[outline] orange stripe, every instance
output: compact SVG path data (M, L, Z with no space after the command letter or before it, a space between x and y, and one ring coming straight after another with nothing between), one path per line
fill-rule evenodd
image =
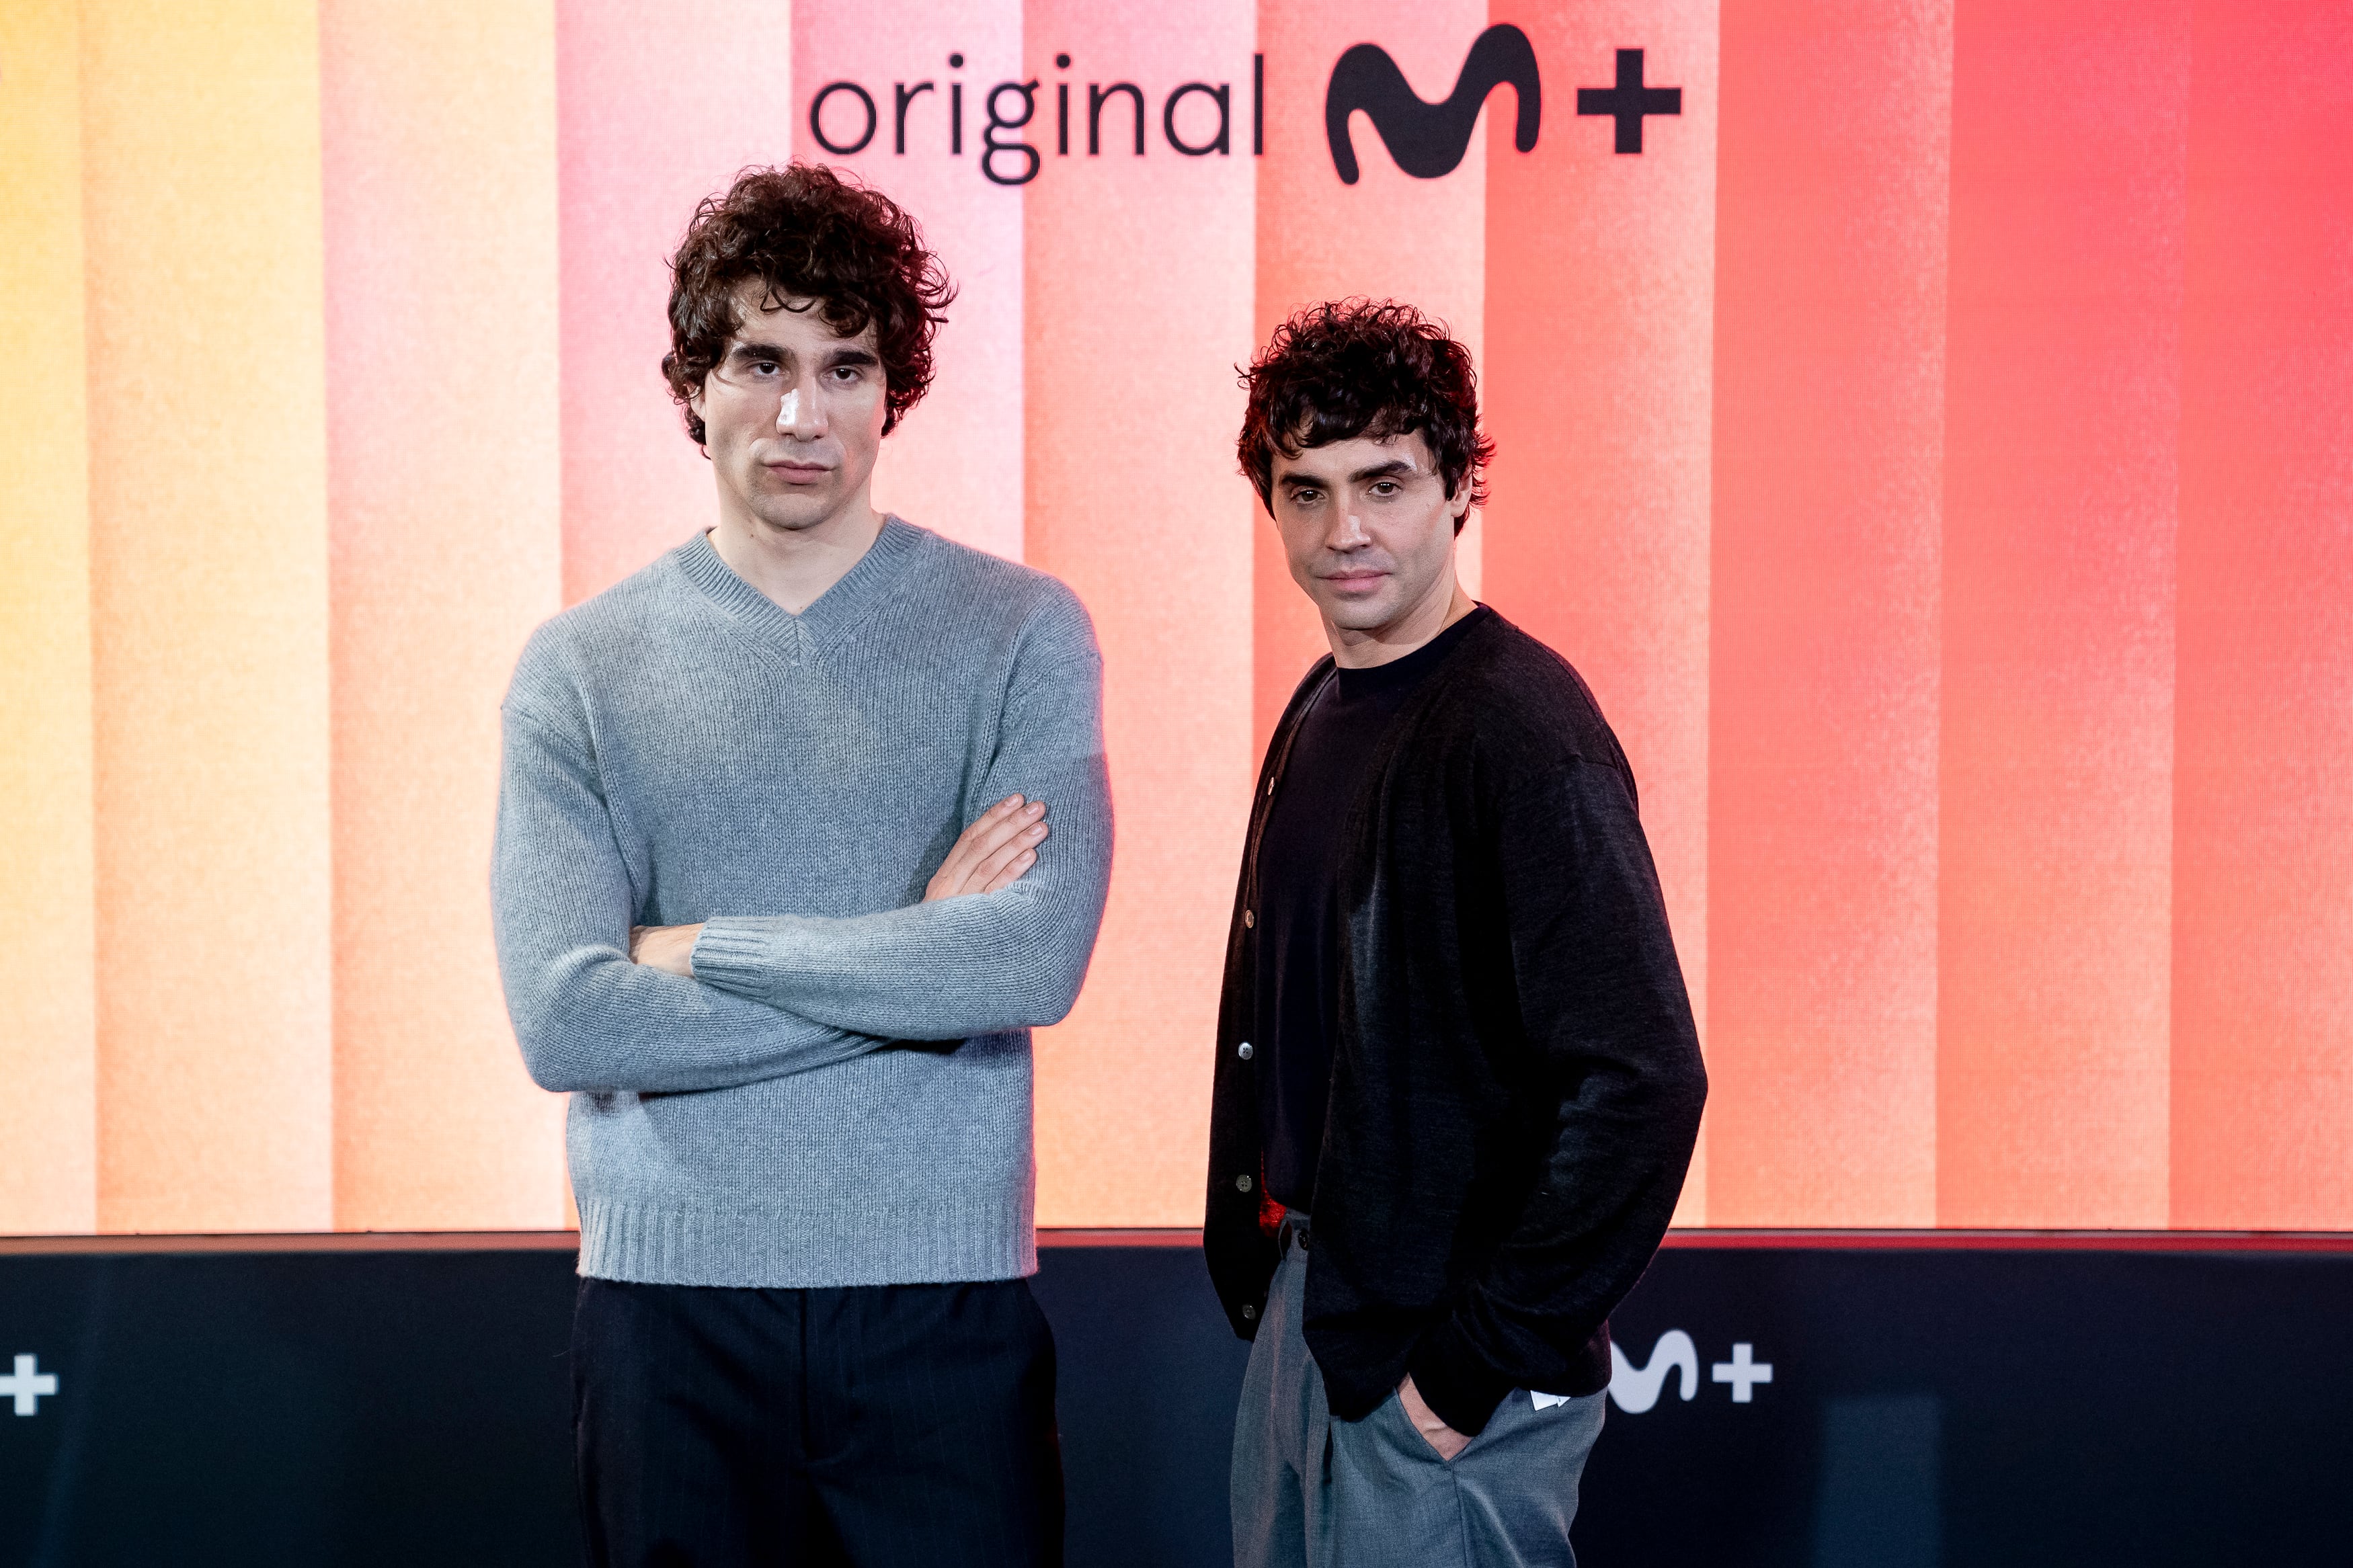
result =
M1250 569L1254 501L1232 458L1242 404L1230 367L1250 352L1254 235L1249 116L1254 10L1243 0L1164 15L1108 16L1077 0L1031 0L1025 75L1043 83L1036 143L1047 149L1039 177L1027 187L1029 559L1072 585L1092 611L1106 661L1105 719L1120 837L1109 910L1084 994L1070 1021L1039 1037L1040 1223L1053 1225L1196 1225L1201 1213L1208 1090L1225 932L1252 777ZM1185 157L1166 143L1161 117L1171 89L1191 80L1230 87L1229 153ZM1133 79L1148 97L1147 155L1134 156L1123 95L1101 155L1086 155L1086 84ZM1055 153L1055 83L1075 83L1072 153ZM1179 132L1205 142L1214 114L1196 94Z
M1442 179L1415 180L1400 172L1363 115L1352 117L1361 180L1353 186L1342 184L1327 148L1324 120L1324 91L1333 67L1345 48L1368 40L1387 47L1419 97L1434 101L1448 97L1471 44L1487 25L1486 5L1465 0L1418 5L1403 0L1261 6L1257 31L1266 59L1266 155L1257 161L1256 342L1261 344L1280 321L1303 304L1349 295L1397 298L1438 316L1479 356L1482 334L1486 137L1475 131L1461 165ZM1253 544L1254 732L1261 750L1302 675L1327 649L1318 616L1290 578L1271 522L1261 512ZM1475 515L1460 546L1463 580L1475 595L1483 525ZM1513 99L1507 89L1491 98L1486 117L1511 113Z
M44 0L0 11L0 57L7 73L0 99L0 210L7 214L8 242L0 251L0 1082L9 1086L8 1155L0 1161L0 1233L85 1231L96 1224L96 1070L92 862L91 691L79 34L74 5Z
M1714 1096L1707 1215L1714 1224L1906 1225L1934 1221L1938 520L1950 53L1949 10L1936 0L1885 5L1840 0L1741 0L1723 7L1715 331L1708 976Z
M2179 425L2180 267L2189 60L2189 0L1981 0L1957 12L1947 436L1937 1084L1937 1220L1972 1226L2158 1226L2166 1222L2175 500Z
M251 0L197 8L121 1L83 6L84 142L88 262L100 1130L99 1223L109 1229L280 1230L332 1224L327 585L316 7L289 0Z
M1593 688L1636 769L1643 822L1664 887L1693 1001L1705 1029L1708 674L1709 458L1715 218L1716 5L1701 0L1666 8L1627 1L1556 4L1505 15L1530 32L1546 80L1546 119L1532 153L1514 151L1508 115L1490 117L1485 312L1492 326L1484 384L1487 426L1498 442L1485 554L1486 595L1501 611L1568 657ZM1646 82L1682 89L1682 113L1647 121L1641 155L1615 153L1612 121L1577 115L1577 87L1614 85L1617 48L1643 48ZM1685 1188L1680 1224L1705 1222L1704 1142Z
M885 29L864 8L807 5L794 7L793 141L797 157L850 170L906 205L958 286L958 298L935 347L935 379L926 398L886 440L874 477L875 503L953 539L1015 559L1023 557L1023 188L989 182L980 170L987 93L996 83L1036 78L1050 61L1024 61L1020 0L900 0ZM855 83L875 101L875 132L860 152L828 152L811 133L809 109L818 93L839 80ZM828 98L825 123L836 147L854 145L865 128L863 106L847 91ZM899 153L895 86L929 80L936 85L912 97L905 119L906 152ZM962 153L952 152L950 89L961 82L965 122ZM991 167L1015 173L1022 159L992 159Z
M552 12L530 0L473 5L456 27L447 15L355 0L322 5L335 826L336 1224L353 1228L550 1226L562 1221L562 1100L536 1089L523 1074L500 994L482 879L490 853L499 750L498 703L524 636L560 605L554 37Z
M564 602L577 603L641 568L668 548L713 522L711 470L686 436L658 365L668 348L666 263L700 199L724 187L741 166L787 162L796 138L785 106L792 76L790 28L776 6L744 0L677 0L654 7L627 0L555 0L561 293L561 384Z
M2353 409L2353 120L2347 115L2343 64L2353 48L2353 17L2326 0L2254 7L2200 2L2193 17L2182 426L2175 868L2171 1206L2176 1226L2353 1227L2353 706L2346 700L2353 654L2353 440L2347 434Z

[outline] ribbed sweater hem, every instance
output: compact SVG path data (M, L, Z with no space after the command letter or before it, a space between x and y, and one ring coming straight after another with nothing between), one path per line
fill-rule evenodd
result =
M1023 1198L993 1205L976 1202L897 1211L868 1205L850 1210L685 1208L640 1202L585 1198L580 1202L581 1275L620 1281L718 1287L786 1289L986 1281L1026 1277L1038 1271L1032 1208Z

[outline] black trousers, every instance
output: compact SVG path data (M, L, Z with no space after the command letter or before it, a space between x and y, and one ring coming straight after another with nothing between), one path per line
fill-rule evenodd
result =
M589 1561L598 1568L728 1568L743 1564L1059 1566L1062 1558L1062 1479L1054 1415L1054 1355L1050 1331L1025 1281L801 1289L700 1288L581 1279L571 1348L576 1465Z

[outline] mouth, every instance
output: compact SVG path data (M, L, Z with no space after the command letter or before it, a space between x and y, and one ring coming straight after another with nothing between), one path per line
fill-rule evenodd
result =
M1366 594L1377 590L1388 580L1388 573L1374 571L1356 571L1325 575L1323 580L1334 592L1345 595Z
M786 461L763 464L767 472L789 486L807 486L823 483L833 471L828 465Z

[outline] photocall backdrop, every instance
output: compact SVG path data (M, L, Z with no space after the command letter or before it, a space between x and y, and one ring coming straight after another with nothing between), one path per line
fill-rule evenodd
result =
M1040 1221L1066 1226L1197 1223L1219 956L1258 745L1320 640L1233 460L1238 363L1294 305L1352 292L1415 300L1474 347L1500 459L1463 552L1473 590L1574 660L1626 741L1704 1034L1714 1089L1687 1225L2353 1227L2353 11L2335 0L1365 0L1365 4L399 0L10 0L0 24L0 1232L554 1226L566 1219L558 1102L522 1075L495 982L485 896L501 689L526 632L709 522L712 484L662 388L664 258L695 202L744 164L819 157L858 171L913 209L962 286L931 397L886 445L878 498L917 522L1060 575L1096 617L1120 837L1113 895L1085 995L1038 1044Z

